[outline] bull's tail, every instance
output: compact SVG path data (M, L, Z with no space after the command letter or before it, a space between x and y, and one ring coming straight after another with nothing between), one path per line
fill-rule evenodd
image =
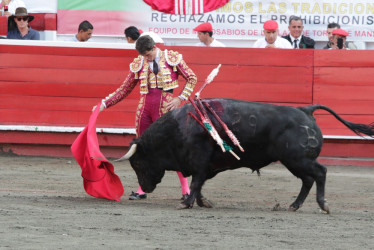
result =
M309 115L312 115L315 110L321 109L329 112L330 113L338 120L355 133L360 136L366 135L372 137L374 137L374 122L368 125L364 124L359 124L350 122L343 119L331 109L329 107L322 105L311 105L313 106L301 107L299 108Z

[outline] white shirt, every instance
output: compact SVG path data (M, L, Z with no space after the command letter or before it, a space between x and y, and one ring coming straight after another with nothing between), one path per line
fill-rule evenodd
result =
M210 45L208 46L204 44L206 43L201 42L197 43L196 46L207 47L227 47L222 43L220 42L215 39L214 39Z
M274 44L276 48L291 49L293 48L289 41L283 38L278 36L274 43ZM254 48L266 48L267 44L268 45L270 44L266 41L265 37L258 39L255 43L253 47Z
M26 7L25 3L21 0L12 0L8 5L8 11L12 14L10 15L14 15L15 14L15 10L19 7L23 7L27 8ZM3 5L2 7L4 7Z
M293 37L290 33L290 36L292 44L292 48L294 48L294 40L297 39L298 40L297 43L296 48L299 49L300 39L301 41L302 36L301 36L297 38Z
M160 49L157 48L157 51L155 59L155 60L158 65L160 58ZM153 61L150 61L148 62L150 69L152 69L153 72Z
M77 39L77 35L75 35L70 39L66 41L70 41L75 42L81 42Z
M163 39L157 34L154 32L144 32L139 36L141 37L147 35L148 35L153 39L155 43L164 43Z

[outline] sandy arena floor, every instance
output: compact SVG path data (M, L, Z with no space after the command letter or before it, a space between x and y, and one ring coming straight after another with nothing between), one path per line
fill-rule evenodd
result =
M156 189L145 201L129 201L127 196L138 188L137 179L128 162L115 164L116 172L120 177L126 191L120 203L92 197L85 193L80 174L80 168L74 159L64 158L23 157L0 155L0 249L230 249L374 249L374 168L366 167L328 167L326 195L331 211L331 215L321 214L315 199L315 186L312 190L302 208L296 212L288 212L287 208L296 198L302 183L281 165L274 164L263 169L259 178L247 168L222 173L206 183L203 189L204 196L214 203L215 207L211 209L201 208L196 205L192 210L175 210L181 196L177 175L169 171ZM278 202L280 206L276 212L272 210Z

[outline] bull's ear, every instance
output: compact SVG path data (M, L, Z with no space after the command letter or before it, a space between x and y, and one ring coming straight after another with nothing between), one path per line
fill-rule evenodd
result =
M129 150L125 155L120 158L116 160L113 161L118 162L130 159L132 155L134 155L136 151L137 148L137 144L132 144Z

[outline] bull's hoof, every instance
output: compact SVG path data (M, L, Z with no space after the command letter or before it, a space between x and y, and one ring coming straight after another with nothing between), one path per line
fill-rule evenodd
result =
M291 205L288 210L289 211L294 212L298 210L299 208L300 207L296 207L292 205Z
M179 204L176 208L178 210L186 209L194 207L193 206L193 204L186 204L183 202Z
M322 210L321 211L321 212L325 212L326 214L330 214L330 210L327 204L325 204Z
M211 208L213 207L213 205L210 201L203 197L201 199L197 199L196 201L197 203L200 207Z
M181 200L184 201L188 199L189 195L187 192L186 194L182 195Z

